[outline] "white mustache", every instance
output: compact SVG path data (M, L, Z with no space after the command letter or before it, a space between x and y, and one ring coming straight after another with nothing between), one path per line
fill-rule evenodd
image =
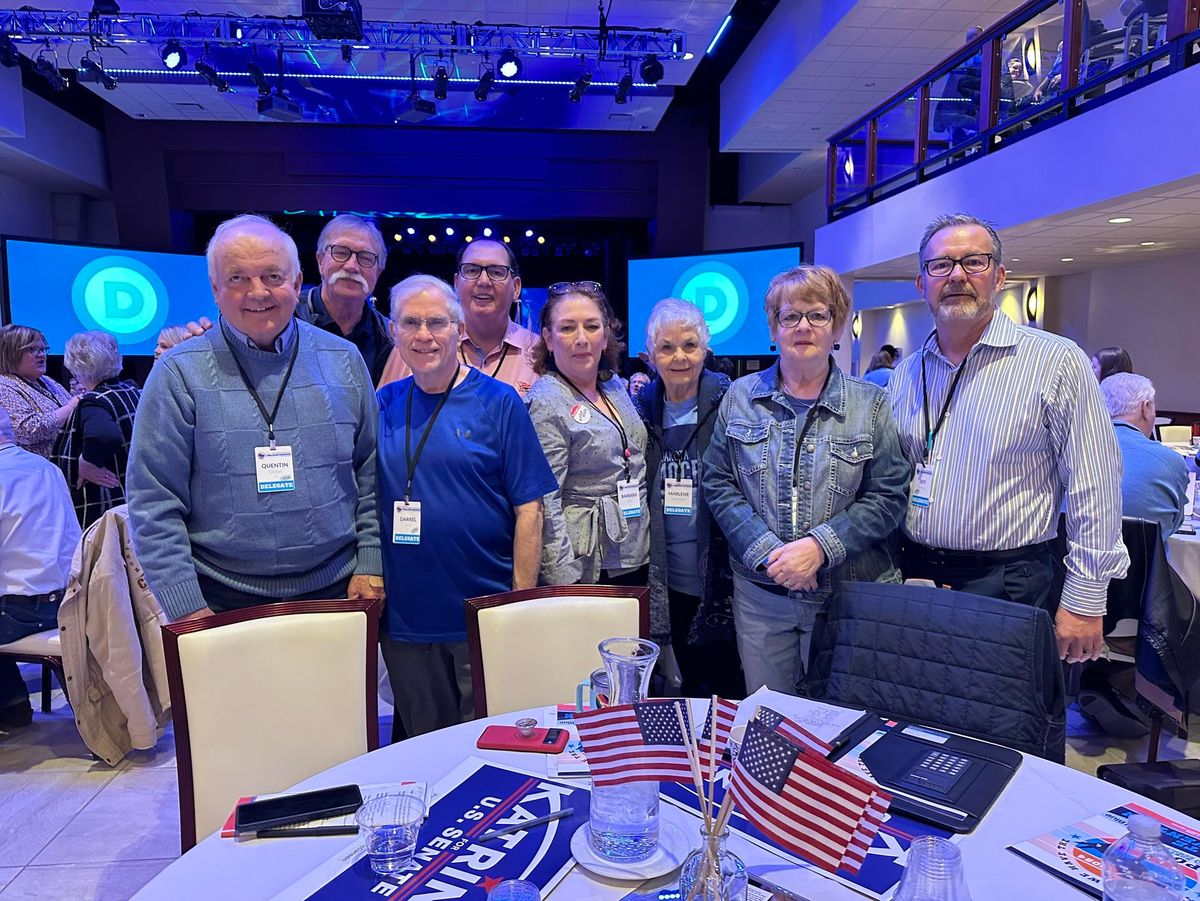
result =
M343 270L338 270L332 274L329 280L331 284L341 280L349 280L354 282L361 286L364 292L370 290L367 282L361 274L350 272Z

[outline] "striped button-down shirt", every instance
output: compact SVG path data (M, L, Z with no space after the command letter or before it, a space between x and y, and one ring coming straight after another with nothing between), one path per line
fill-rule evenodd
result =
M1016 325L999 310L960 366L965 367L928 461L934 471L928 507L908 505L903 531L916 542L941 549L992 551L1023 547L1055 538L1059 513L1065 499L1067 541L1066 576L1061 602L1068 611L1095 616L1105 612L1108 581L1125 575L1129 559L1121 540L1121 460L1110 420L1086 356L1073 342L1060 336ZM936 423L958 369L941 353L935 332L894 371L889 390L904 453L916 465L924 458L927 430L923 409L922 362L926 370L930 427Z

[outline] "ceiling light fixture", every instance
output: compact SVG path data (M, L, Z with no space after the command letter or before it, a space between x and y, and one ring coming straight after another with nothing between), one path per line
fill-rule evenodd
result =
M485 227L483 230L484 237L491 237L493 233L492 229L489 227Z
M503 242L507 244L507 243L511 243L511 239L508 235L504 235L506 236L503 236Z
M449 76L448 71L444 63L439 60L433 79L433 95L436 100L441 101L447 99L449 80Z
M403 237L401 233L395 233L393 236L394 240L398 243L402 241Z
M431 243L436 243L438 237L432 233L427 236L427 240Z
M494 70L485 64L485 68L481 70L478 83L473 93L475 98L479 102L486 102L493 87L495 76Z
M1157 242L1153 241L1144 241L1140 242L1140 246L1148 247L1149 246L1155 246Z
M732 15L727 15L718 29L709 45L705 51L706 55L712 54L714 49L726 31L732 20Z
M406 230L407 232L410 236L415 235L416 231L414 227L408 227Z
M165 67L169 70L175 70L186 64L187 60L187 54L186 50L180 42L174 39L170 39L164 43L160 49L160 56Z
M1133 221L1132 217L1124 216L1110 218L1107 220L1109 224L1125 224Z
M591 83L592 77L590 72L584 71L577 79L568 94L568 99L572 102L577 103L581 101L583 95Z
M498 67L498 74L505 79L511 79L518 78L521 74L523 69L523 65L518 55L513 49L509 48L503 52L499 58Z
M633 76L632 71L627 70L622 76L618 84L614 100L616 104L623 105L627 103L633 86Z
M98 61L91 56L91 51L87 51L80 61L77 71L77 78L81 81L92 81L103 85L105 90L111 91L117 89L117 79L104 70L102 60Z
M474 239L471 235L467 235L464 239L466 243L471 243Z
M655 85L665 76L664 67L655 54L649 53L644 58L639 67L639 73L642 79L646 84Z
M52 89L57 92L63 92L68 89L69 83L67 79L58 68L56 53L47 46L40 50L35 60L35 72L46 80Z
M194 65L195 71L203 77L205 81L219 93L223 93L229 90L228 82L219 74L211 64L207 63L204 59L199 59Z
M448 236L452 236L456 233L452 227L445 227L445 234Z
M257 91L260 96L265 96L271 93L271 87L264 71L256 62L252 61L247 63L246 68L254 81Z
M537 239L537 243L540 245L544 245L546 240L544 236L538 236Z
M1060 258L1060 262L1064 262L1065 263L1074 261L1074 257L1062 257L1064 258Z

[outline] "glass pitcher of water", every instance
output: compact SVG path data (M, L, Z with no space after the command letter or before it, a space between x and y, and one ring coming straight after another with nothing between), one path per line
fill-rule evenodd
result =
M588 828L591 849L599 856L615 862L636 862L650 857L659 845L659 787L657 782L635 782L619 785L592 787ZM611 638L600 643L599 649L608 677L608 704L615 706L646 700L650 676L661 650L654 642L637 638Z

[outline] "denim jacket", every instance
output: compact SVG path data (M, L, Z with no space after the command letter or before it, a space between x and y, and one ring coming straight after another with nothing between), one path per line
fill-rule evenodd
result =
M816 592L793 592L799 599L823 604L840 581L899 581L895 534L904 514L912 468L903 455L885 391L876 386L845 376L831 359L832 372L800 454L796 474L797 490L792 491L795 442L802 424L782 392L778 362L768 370L737 379L722 402L711 442L704 456L703 487L708 506L729 541L732 568L737 575L764 584L773 584L765 572L765 559L774 548L810 535L822 546L827 563L819 570Z

